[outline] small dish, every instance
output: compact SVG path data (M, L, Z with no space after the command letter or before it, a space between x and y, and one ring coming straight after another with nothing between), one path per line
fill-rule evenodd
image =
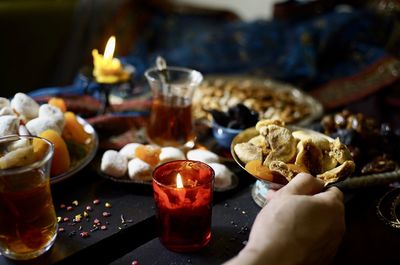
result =
M232 141L239 133L243 131L242 129L235 129L224 127L220 125L215 122L212 122L212 132L215 139L218 145L227 149L229 149L231 145Z
M278 190L284 186L283 182L281 181L282 177L278 177L275 182L275 175L274 177L274 181L271 181L260 178L252 174L246 170L245 165L239 158L234 150L234 146L239 143L248 142L252 138L260 134L259 133L254 126L245 130L238 134L232 141L230 150L233 158L238 165L250 175L257 179L257 180L252 189L251 194L254 201L262 208L267 202L267 196L270 190ZM291 130L294 135L301 130L303 134L316 134L325 138L329 141L334 141L330 137L315 131L295 126L287 126Z
M50 183L53 184L57 183L66 179L77 173L77 172L81 170L92 161L97 151L98 147L98 136L96 132L92 126L85 120L77 115L78 122L83 125L84 129L90 136L90 142L83 147L86 149L86 153L84 157L79 159L74 159L74 157L71 157L71 165L68 171L50 178Z

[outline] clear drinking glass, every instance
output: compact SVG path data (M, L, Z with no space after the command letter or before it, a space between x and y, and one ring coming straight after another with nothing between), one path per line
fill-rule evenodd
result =
M9 258L19 260L24 260L34 258L46 252L53 244L55 240L57 232L57 220L50 189L50 181L49 181L51 161L54 153L54 146L47 140L39 137L27 136L11 136L1 138L0 143L0 242L0 250L1 254Z
M202 74L198 71L186 68L176 67L169 67L161 71L156 68L151 68L145 72L145 76L151 88L153 98L149 122L147 128L147 136L150 142L162 146L188 146L190 147L194 145L195 135L193 128L192 109L192 98L195 90L201 82L203 78Z

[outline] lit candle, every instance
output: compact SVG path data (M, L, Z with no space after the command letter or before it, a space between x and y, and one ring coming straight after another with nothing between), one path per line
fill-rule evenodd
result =
M159 237L164 246L171 250L181 252L193 251L198 250L207 245L211 238L211 224L212 200L214 177L214 173L211 167L199 161L180 160L166 163L156 168L153 173L153 185L159 232Z
M104 53L104 55L100 55L97 49L92 50L93 61L94 65L93 74L97 82L102 83L115 83L128 80L129 78L129 72L124 69L119 59L113 57L115 49L116 43L115 36L111 36L107 42Z

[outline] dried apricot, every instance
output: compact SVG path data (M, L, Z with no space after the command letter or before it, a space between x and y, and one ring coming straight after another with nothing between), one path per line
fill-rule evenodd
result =
M61 174L67 171L70 167L70 156L65 142L63 139L56 131L52 130L46 130L40 134L40 137L42 137L48 140L54 144L54 153L51 166L51 176L53 176Z
M53 97L49 99L48 104L54 106L58 107L62 112L66 112L67 110L66 104L64 100L61 98L55 97Z
M83 125L78 122L76 115L72 112L65 112L64 115L65 120L65 124L64 129L62 135L65 140L70 140L77 143L82 144L86 144L90 139L90 135L84 130Z
M267 167L262 164L262 161L258 160L252 160L245 165L245 169L250 173L255 176L264 180L271 181L273 181L274 177L273 171L272 171Z
M159 156L161 152L161 148L151 145L145 145L141 146L138 146L136 149L135 153L136 157L144 161L154 167L159 163Z

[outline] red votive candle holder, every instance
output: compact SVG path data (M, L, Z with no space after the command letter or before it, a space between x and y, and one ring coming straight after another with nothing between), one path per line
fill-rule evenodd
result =
M160 242L168 249L177 252L191 252L196 251L206 246L209 242L211 238L211 224L214 172L212 168L206 164L198 161L184 160L179 160L166 163L159 166L153 171L153 185L159 235Z

